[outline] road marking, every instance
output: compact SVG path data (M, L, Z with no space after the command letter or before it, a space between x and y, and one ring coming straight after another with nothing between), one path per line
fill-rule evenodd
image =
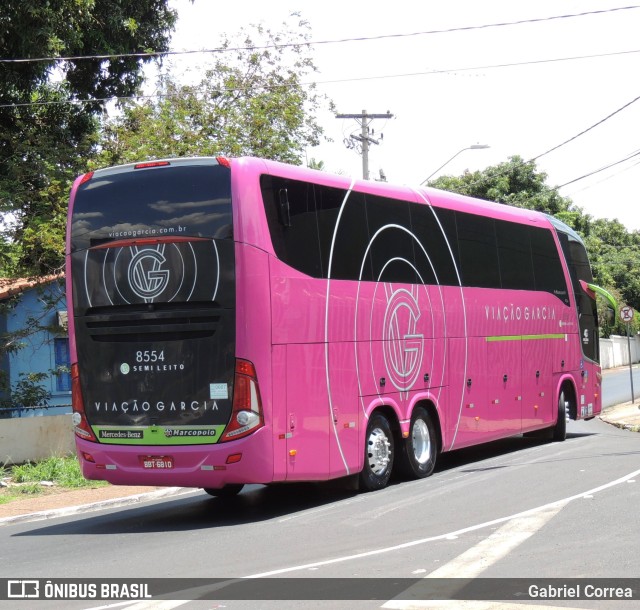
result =
M375 556L446 539L451 536L458 536L494 525L498 525L519 518L534 514L554 507L558 505L564 505L576 499L581 499L590 494L595 494L625 482L632 478L640 476L640 469L622 477L581 493L514 514L474 525L447 533L406 542L365 552L328 559L254 574L244 577L248 578L264 578L324 566Z
M504 557L534 534L556 515L568 503L564 502L554 505L538 512L510 520L492 534L451 561L429 574L426 578L473 578Z
M442 579L453 578L470 579L475 578L499 560L506 556L513 550L537 532L561 510L567 505L568 501L564 503L559 502L540 511L515 518L507 522L492 534L443 566L427 575L424 579ZM398 610L425 609L453 607L467 608L477 610L488 608L504 609L516 606L512 604L507 605L503 602L470 602L481 606L469 605L471 606L459 605L460 600L452 600L452 606L447 606L447 600L420 600L417 593L411 592L414 587L410 587L394 599L384 604L381 608Z

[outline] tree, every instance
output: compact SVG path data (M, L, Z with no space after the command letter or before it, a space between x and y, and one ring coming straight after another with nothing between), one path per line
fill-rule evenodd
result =
M224 50L196 84L184 84L170 74L165 74L158 85L158 98L139 103L130 102L124 105L122 114L107 122L103 127L98 165L112 165L144 159L198 155L254 155L297 164L301 163L306 147L318 145L323 132L314 115L326 103L332 110L332 104L316 93L314 84L306 82L317 69L311 57L309 24L293 14L294 23L284 22L282 31L273 31L257 25L242 31L236 40L228 37L219 45Z
M143 63L151 57L125 57L121 55L148 51L161 52L168 49L169 36L176 19L175 11L169 8L169 0L50 0L4 0L0 13L0 97L0 211L5 217L2 248L2 275L43 274L60 267L63 259L64 216L71 179L83 171L94 143L98 124L95 118L110 97L131 95L141 83ZM108 58L96 58L96 54L112 56Z
M569 215L578 211L572 204L570 199L560 196L556 190L546 184L547 175L537 170L535 161L525 162L520 156L511 156L507 162L478 171L472 172L466 171L461 177L441 176L429 184L432 186L482 199L529 209L533 209L556 216Z

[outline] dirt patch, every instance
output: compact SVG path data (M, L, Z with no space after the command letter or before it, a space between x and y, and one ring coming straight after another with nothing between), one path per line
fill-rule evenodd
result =
M58 487L44 487L42 493L35 495L27 495L23 498L16 499L0 505L0 518L8 517L77 506L151 492L160 488L144 486L117 486L110 485L94 488L84 488L72 490ZM5 489L1 489L0 494L10 493Z

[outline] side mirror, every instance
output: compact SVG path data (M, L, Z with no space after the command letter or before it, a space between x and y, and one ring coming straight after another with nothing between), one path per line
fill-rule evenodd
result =
M611 326L614 325L616 313L612 307L607 307L605 313L605 319L607 324Z

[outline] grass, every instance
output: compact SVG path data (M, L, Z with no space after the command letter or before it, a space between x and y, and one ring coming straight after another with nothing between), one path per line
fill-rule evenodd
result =
M56 493L66 489L92 488L109 485L105 482L85 480L82 475L78 461L75 456L66 456L64 457L52 457L36 463L31 463L15 466L0 466L0 479L9 483L9 487L0 487L0 504L28 496ZM42 485L43 480L54 485Z

